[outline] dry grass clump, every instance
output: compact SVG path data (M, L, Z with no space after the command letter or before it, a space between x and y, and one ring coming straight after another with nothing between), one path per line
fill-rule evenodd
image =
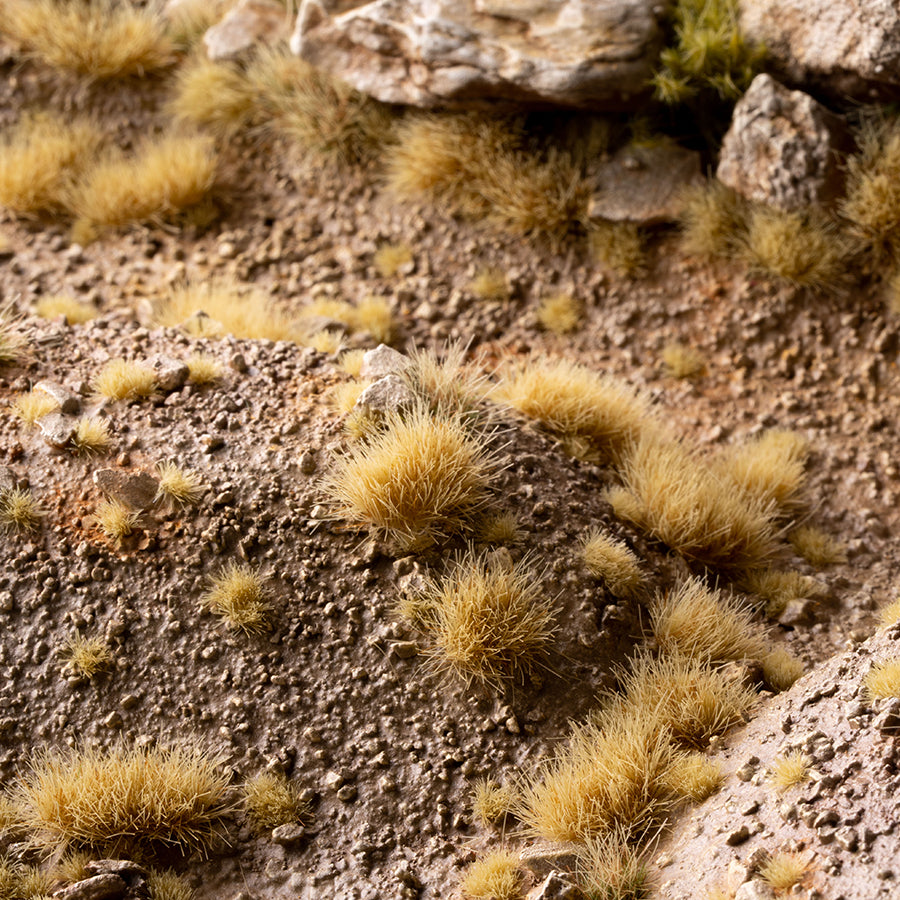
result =
M463 896L477 900L516 900L522 893L524 878L519 866L518 856L511 852L502 850L492 852L477 860L468 867L461 881L460 886Z
M17 395L10 407L11 413L29 427L36 424L38 420L59 408L58 402L49 395L41 391L32 390Z
M438 349L417 348L409 354L410 362L402 375L414 393L433 409L452 414L467 414L473 412L485 396L488 381L486 376L465 361L466 347L460 342L451 342Z
M502 269L494 268L482 268L469 283L468 287L472 294L481 300L492 301L507 301L510 296L510 289L506 273Z
M813 761L811 757L802 751L796 750L789 752L773 761L769 773L769 779L778 793L782 793L795 785L805 782L809 777L809 772Z
M157 473L159 481L158 498L166 497L180 505L191 505L199 502L205 490L202 479L193 471L184 469L171 461L164 461L157 464Z
M900 622L900 597L899 597L887 604L880 610L879 617L882 626L888 627Z
M760 597L765 601L765 613L770 618L777 618L792 600L808 599L823 595L826 591L825 587L814 579L795 571L783 571L772 569L765 569L746 573L742 580L743 589Z
M384 298L368 297L354 305L346 301L325 298L314 301L303 308L300 314L300 322L308 329L315 328L320 333L328 328L327 321L331 320L344 325L354 332L367 332L379 343L390 342L394 328L393 317L390 302ZM340 336L336 334L333 338L340 340Z
M487 543L512 544L519 542L523 537L516 514L511 512L501 512L484 517L478 529L478 540Z
M295 786L289 782L285 776L264 772L247 781L242 788L244 804L251 827L258 833L267 832L281 825L298 822L310 813L309 805L300 796Z
M94 156L103 141L103 136L98 124L87 118L78 117L66 120L49 113L25 114L17 125L7 131L0 140L0 204L15 213L22 214L60 211L67 206L67 191L71 180ZM10 4L0 4L0 11L6 10Z
M35 311L38 316L49 319L53 319L63 316L69 324L83 324L97 317L100 311L89 302L80 301L69 295L52 295L43 297L36 302Z
M724 781L724 775L718 762L707 758L703 753L695 752L680 756L666 775L666 782L676 796L683 797L698 804L716 792Z
M100 396L113 401L146 399L154 394L157 388L156 378L152 369L138 362L129 361L121 358L109 360L91 382L92 389Z
M586 723L575 724L568 744L540 769L523 781L516 813L527 829L535 835L551 841L581 841L617 828L629 829L638 835L656 824L672 799L665 779L676 757L669 734L656 719L633 709L627 711L617 708Z
M599 375L585 367L565 360L551 360L535 358L507 368L491 395L493 399L516 409L539 422L550 431L560 436L583 438L590 442L591 448L604 460L620 458L629 444L635 441L645 432L654 429L647 399L623 383L609 377Z
M663 652L683 655L715 663L745 658L760 659L765 652L768 642L764 629L755 621L751 610L734 596L710 588L697 577L685 580L676 588L658 596L651 607L651 625L654 637Z
M489 779L479 779L473 786L472 809L474 817L485 826L504 821L507 815L513 812L516 801L516 791L511 785L501 785Z
M45 512L45 508L29 489L13 488L0 491L0 528L8 532L15 531L31 531L37 529Z
M70 846L93 848L110 856L163 846L204 853L224 835L223 818L230 810L225 797L230 781L219 759L188 743L178 743L167 747L139 748L120 743L107 751L88 747L37 754L14 790L14 799L20 805L24 821L36 840L50 847Z
M536 313L538 321L544 329L558 335L563 335L576 330L581 321L582 305L569 294L559 294L543 299L539 305Z
M734 570L759 565L774 553L774 504L736 490L732 482L678 441L662 442L651 437L641 440L627 456L621 471L627 498L619 490L614 508L686 558L706 565Z
M267 296L260 290L225 279L219 279L207 282L195 282L173 288L155 307L155 317L158 324L169 327L181 327L194 336L216 338L229 334L241 338L279 340L300 342L301 333L295 321L271 304Z
M800 882L810 867L812 860L810 853L780 851L773 854L760 868L758 873L764 882L777 891L789 891L792 887Z
M193 900L196 892L184 878L171 871L150 869L147 884L151 900Z
M108 646L101 638L93 637L87 637L81 634L77 634L66 642L62 651L63 655L68 661L68 665L79 675L89 679L112 665L113 657Z
M224 366L217 358L209 354L201 353L194 353L186 361L189 372L189 381L198 385L207 385L215 383L221 380L224 374Z
M556 611L553 597L547 595L539 573L526 560L509 565L493 554L469 552L455 560L447 574L443 578L427 580L416 600L418 625L430 635L434 645L428 651L435 668L452 671L468 681L475 680L496 685L504 678L527 675L543 662L555 628Z
M637 557L624 542L618 541L597 529L593 529L586 535L582 548L582 557L591 574L603 580L610 592L617 597L632 597L641 589L645 577Z
M678 379L691 379L696 378L704 374L706 370L706 360L703 354L690 346L677 342L666 344L662 352L662 362L668 375Z
M900 658L886 660L873 664L865 677L864 682L868 695L874 699L900 697Z
M54 888L53 879L49 873L34 865L26 865L19 861L5 858L0 863L0 900L44 900Z
M16 319L9 317L8 309L0 309L0 365L17 363L21 359L26 342L24 338L18 331L16 327Z
M788 690L804 673L804 666L802 662L793 656L784 648L778 647L764 655L762 659L763 674L767 684L774 690L778 692Z
M249 634L260 633L268 629L272 610L267 589L259 570L249 565L230 562L217 575L209 578L210 587L200 600L201 608L209 610L223 619L230 628Z
M138 7L123 0L89 0L75 3L64 0L3 0L0 9L4 33L33 53L40 60L51 67L98 79L137 75L167 66L173 61L172 44L165 31L163 22L153 8Z
M254 98L246 79L237 68L226 62L211 61L204 55L197 54L180 67L175 75L173 93L169 103L169 111L177 121L203 127L220 138L226 138L248 125L254 114Z
M788 536L789 541L796 552L814 566L818 567L847 562L847 549L842 543L816 527L810 526L802 526L793 530Z
M205 136L170 134L144 140L131 156L118 151L112 152L83 173L73 186L66 204L76 218L76 235L86 241L102 229L119 227L142 222L160 221L198 203L206 197L213 185L217 164L217 153L211 141Z
M94 515L94 521L104 535L117 544L130 535L138 528L140 520L140 514L118 500L110 499L101 503Z
M641 900L649 895L648 868L639 848L631 841L628 832L622 828L588 838L579 853L578 881L581 888L591 900Z
M112 446L112 437L108 419L97 417L80 417L77 423L72 443L76 453L86 456L90 456L107 452Z
M342 348L343 344L343 336L337 331L327 330L323 330L315 333L307 339L306 343L312 348L323 354L332 356L338 354Z
M714 178L706 184L688 189L685 194L680 219L682 233L681 246L685 253L704 257L731 256L737 252L742 234L746 234L749 211L747 201L734 191Z
M336 515L354 525L373 529L403 552L426 547L445 534L470 530L473 517L485 507L492 465L485 436L468 429L460 417L447 414L432 415L426 408L418 407L405 417L397 415L387 417L384 429L338 462L327 485Z
M644 238L638 226L632 223L592 222L588 234L588 248L591 259L615 273L627 278L633 278L642 274L646 261Z
M336 411L342 414L348 414L353 411L360 396L366 389L369 386L369 382L350 381L337 384L329 390L329 398L332 405Z
M376 270L382 278L392 278L404 266L413 261L412 249L404 243L382 245L376 252L373 259Z
M364 356L366 351L362 349L357 349L344 352L340 357L338 361L338 367L346 374L352 378L357 379L361 376L361 370Z

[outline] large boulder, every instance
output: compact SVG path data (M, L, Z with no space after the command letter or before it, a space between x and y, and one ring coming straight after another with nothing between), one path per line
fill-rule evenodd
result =
M815 204L829 203L840 195L843 187L842 157L852 144L845 122L802 91L790 91L767 74L756 76L747 92L735 107L731 124L723 142L717 174L719 180L747 198L791 211Z
M303 0L291 45L294 52L361 91L385 102L427 107L446 105L463 106L490 101L507 101L598 108L623 108L637 96L645 93L662 39L658 18L663 7L655 0L373 0L366 2L331 0Z
M742 28L748 37L764 44L771 60L792 82L818 84L833 92L866 99L900 94L900 5L894 0L739 0Z

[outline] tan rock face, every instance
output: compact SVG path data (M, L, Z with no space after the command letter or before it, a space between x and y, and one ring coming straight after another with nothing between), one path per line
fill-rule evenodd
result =
M320 0L303 0L291 46L295 53L381 101L427 107L442 105L465 105L487 100L505 100L581 107L618 108L645 91L662 36L652 0L379 0L351 6Z
M209 29L204 37L204 41L209 59L214 60L235 59L250 50L259 43L273 44L286 39L290 32L290 20L283 5L273 0L242 0L216 25Z
M895 0L740 0L741 24L748 37L764 44L771 58L791 80L815 81L838 93L845 93L865 98L885 90L894 94L900 85L900 8Z

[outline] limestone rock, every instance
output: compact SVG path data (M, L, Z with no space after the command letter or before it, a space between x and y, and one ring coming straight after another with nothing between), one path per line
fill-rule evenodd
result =
M45 442L51 446L57 448L66 447L75 436L76 419L54 412L40 418L37 423Z
M467 106L497 100L594 108L622 108L645 93L662 37L658 18L666 5L649 0L368 0L303 0L291 44L292 51L365 93L383 101L427 108L439 105Z
M378 379L390 375L400 375L410 364L409 358L384 344L378 346L364 353L360 373L360 377L367 380Z
M207 31L203 39L209 59L214 61L236 59L260 43L273 44L288 39L291 27L284 5L272 0L242 0L218 23Z
M791 81L815 83L835 93L869 99L879 95L895 95L900 84L900 7L895 0L739 0L742 27L746 36L765 45L769 58Z
M738 890L735 895L735 900L775 900L776 895L772 887L762 881L754 879L743 884Z
M389 375L375 382L363 391L357 400L356 407L364 409L371 413L382 414L390 414L412 407L415 403L415 395L403 379L396 375Z
M159 483L153 476L145 472L128 472L113 468L103 468L94 472L93 477L94 483L109 496L126 504L134 509L144 509L152 505L157 494Z
M69 415L77 415L81 410L81 400L79 396L61 385L50 381L43 380L34 385L34 390L43 392L52 398L58 405L60 412Z
M747 198L791 211L815 204L829 203L839 197L843 188L842 156L851 147L851 139L844 121L803 92L789 90L768 75L762 74L755 78L745 95L736 105L730 127L723 142L717 176L719 180Z
M629 146L621 150L610 160L599 167L596 179L597 189L589 207L589 218L618 222L631 222L648 225L676 220L681 212L684 189L702 178L699 153L673 144L662 144L654 146Z
M558 872L552 871L541 884L534 888L528 895L528 900L582 900L586 895L571 881Z
M187 381L190 371L188 366L182 361L163 354L156 354L149 361L150 365L153 370L157 384L160 390L167 393L179 390Z
M540 841L522 850L520 857L521 865L529 870L540 878L545 878L555 871L574 871L577 865L579 846L575 843Z
M115 874L101 874L80 881L70 886L55 892L53 897L63 900L115 900L124 896L127 889L127 884L122 878Z

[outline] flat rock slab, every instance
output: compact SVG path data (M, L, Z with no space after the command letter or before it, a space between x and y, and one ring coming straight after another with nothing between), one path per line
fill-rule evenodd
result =
M54 412L40 418L37 423L45 442L55 448L61 448L67 446L75 436L76 420L63 414Z
M662 38L659 20L666 6L650 0L419 0L379 0L337 3L332 0L303 0L290 47L297 54L363 92L382 101L428 108L438 106L464 107L498 101L612 109L626 108L634 98L645 94Z
M118 875L109 873L97 875L80 881L54 893L52 896L61 900L117 900L125 895L127 888L126 882Z
M147 472L127 472L112 468L103 468L94 472L93 477L94 483L109 496L126 504L134 509L144 509L152 505L158 491L159 481Z

